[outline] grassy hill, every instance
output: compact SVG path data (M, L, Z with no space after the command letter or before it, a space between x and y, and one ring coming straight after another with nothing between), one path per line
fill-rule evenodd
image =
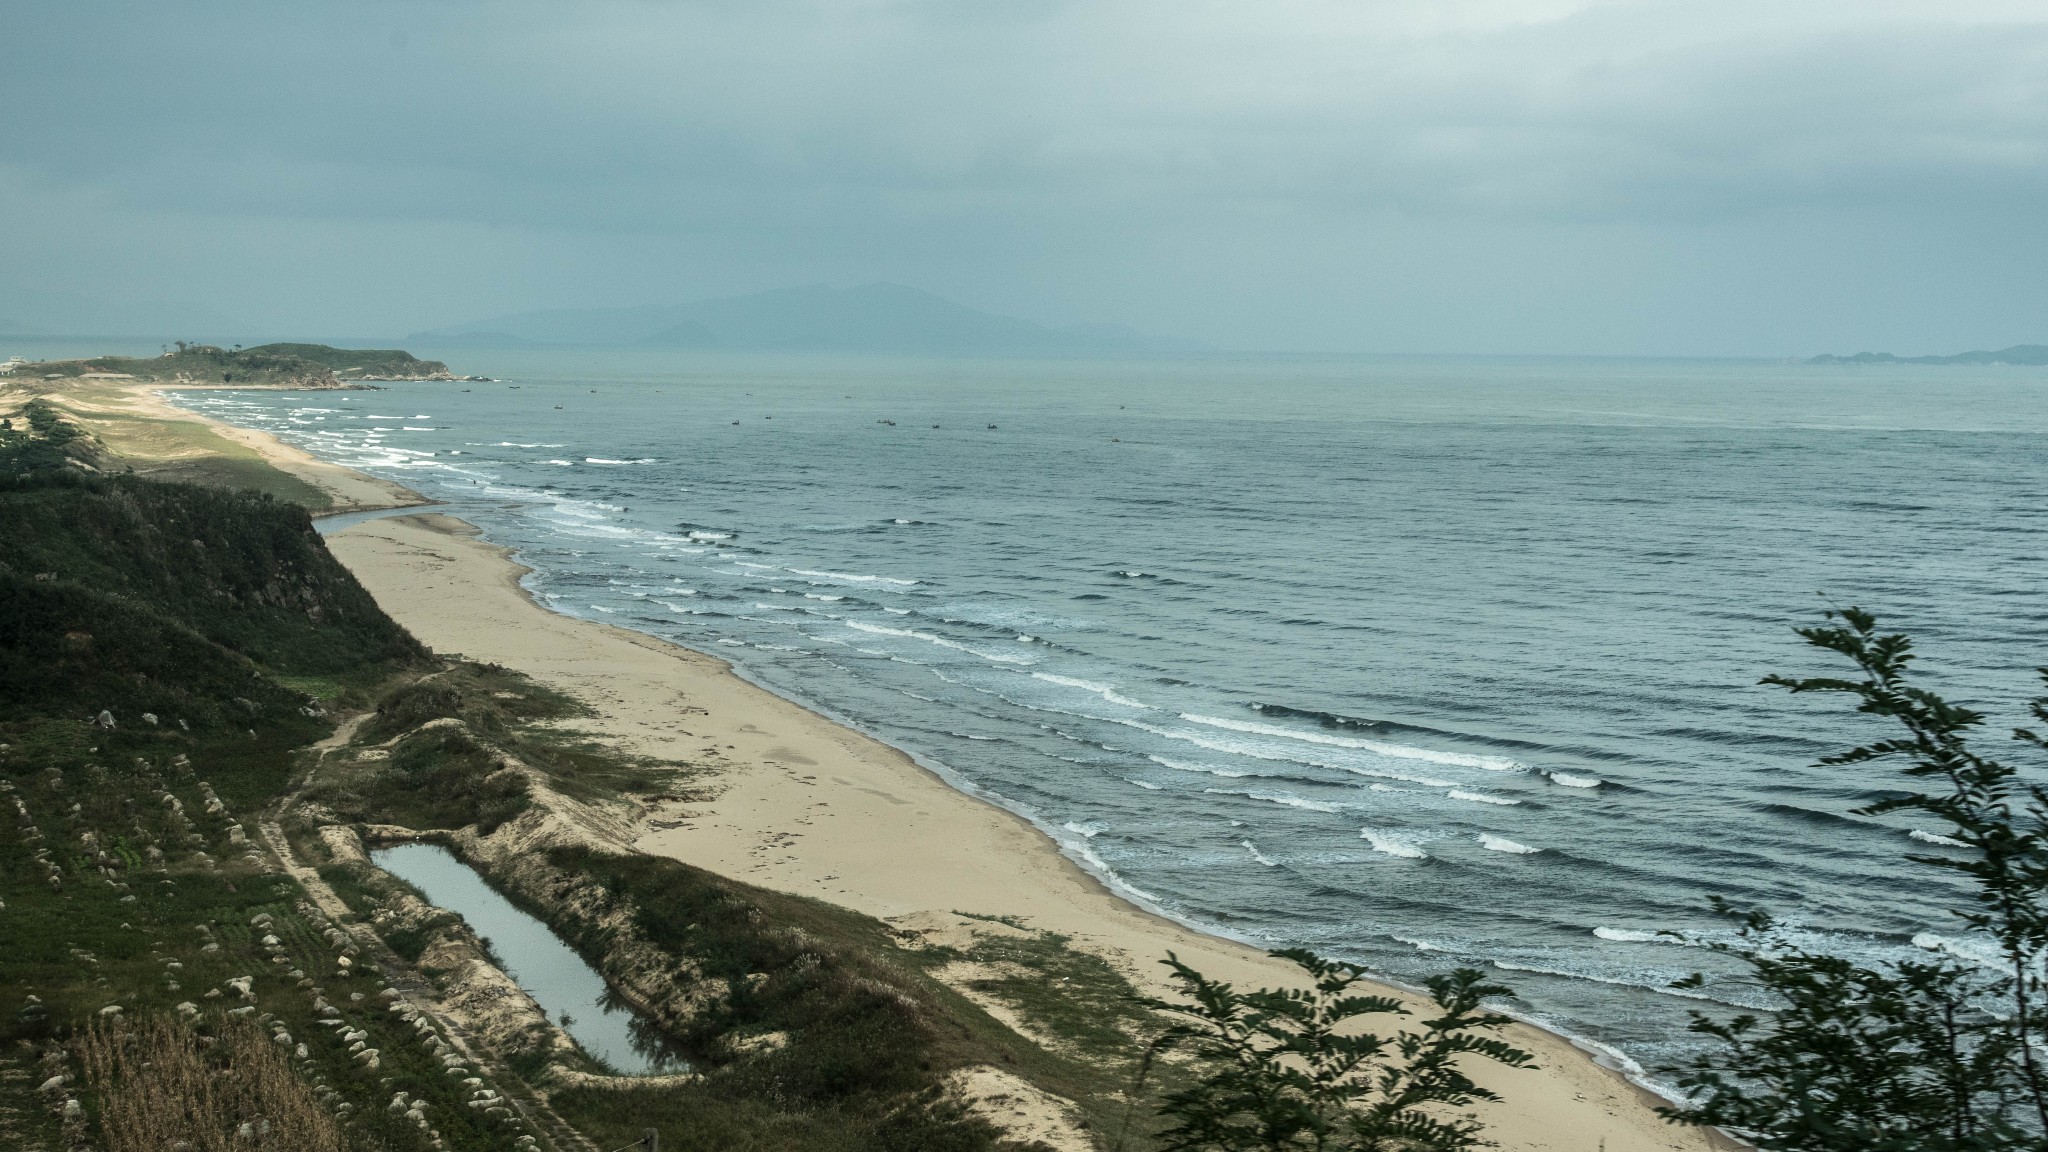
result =
M104 356L89 359L23 364L11 374L28 380L63 381L85 378L131 379L152 382L312 388L340 387L351 381L377 379L454 379L444 362L420 360L401 350L352 350L312 344L270 344L245 349L182 343L159 357Z
M273 343L250 348L245 352L293 357L326 366L343 380L413 380L452 379L446 363L418 359L408 352L396 349L342 349L325 345L296 343Z

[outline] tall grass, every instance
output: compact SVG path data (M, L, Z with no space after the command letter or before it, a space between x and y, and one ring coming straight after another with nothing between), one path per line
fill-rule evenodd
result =
M348 1144L339 1125L289 1065L282 1049L252 1023L236 1020L221 1021L209 1046L196 1030L160 1015L129 1023L95 1021L81 1033L79 1049L87 1080L98 1099L98 1119L105 1152L159 1152L179 1146L193 1152L244 1152L253 1147L304 1152L347 1152Z

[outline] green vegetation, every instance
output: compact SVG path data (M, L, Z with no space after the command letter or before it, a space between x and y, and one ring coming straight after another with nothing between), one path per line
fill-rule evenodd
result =
M450 372L443 362L420 360L408 352L396 349L341 349L325 345L296 343L272 343L247 349L245 353L292 357L329 367L340 379L396 379L409 380L447 378Z
M130 378L167 383L280 386L309 388L336 387L351 379L452 379L446 365L437 361L422 361L399 349L339 349L324 345L283 343L246 348L180 343L159 357L106 356L80 360L40 362L15 368L13 375L26 381L71 380L92 377Z
M1859 813L1919 812L1944 822L1952 853L1909 855L1908 861L1966 879L1976 906L1956 913L1965 925L1997 942L2003 968L1967 964L1945 956L1869 968L1788 942L1767 913L1720 908L1742 924L1738 942L1721 947L1747 961L1757 982L1783 1005L1768 1021L1748 1014L1724 1023L1696 1014L1692 1030L1720 1041L1720 1050L1683 1071L1688 1103L1664 1112L1681 1123L1726 1127L1765 1149L1789 1152L1999 1152L2048 1149L2048 1067L2044 1067L2044 960L2048 960L2048 790L1971 745L1984 717L1911 682L1912 645L1905 635L1879 633L1873 615L1853 608L1828 617L1841 623L1800 630L1810 644L1849 659L1859 678L1769 678L1765 681L1798 692L1842 693L1856 699L1858 711L1897 724L1900 734L1825 759L1829 765L1904 760L1907 779L1936 783L1936 791L1901 791ZM2012 738L2029 753L2048 749L2048 740L2031 729L2016 729ZM2048 722L2048 695L2031 701L2031 715Z
M1450 1111L1499 1096L1470 1081L1459 1061L1477 1058L1512 1067L1529 1067L1534 1057L1489 1034L1512 1021L1481 1009L1481 998L1508 994L1507 988L1485 984L1479 971L1466 968L1428 981L1439 1015L1387 1037L1357 1028L1354 1022L1371 1015L1409 1015L1397 998L1353 993L1364 971L1296 949L1273 953L1296 962L1312 980L1311 988L1240 993L1168 957L1187 1002L1151 1001L1154 1008L1182 1020L1159 1039L1158 1047L1187 1046L1199 1062L1194 1083L1167 1095L1160 1111L1175 1123L1162 1137L1161 1149L1298 1150L1309 1152L1449 1152L1486 1146L1478 1120Z

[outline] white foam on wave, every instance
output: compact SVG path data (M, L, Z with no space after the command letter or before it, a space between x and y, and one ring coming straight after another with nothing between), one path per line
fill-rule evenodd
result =
M1289 793L1268 792L1257 790L1240 790L1213 788L1205 788L1204 792L1210 794L1240 796L1288 807L1328 814L1340 813L1345 806L1327 802L1312 800Z
M1615 942L1636 943L1656 943L1667 944L1680 943L1677 939L1655 932L1599 926L1591 930L1594 936L1601 939Z
M986 660L1000 663L1027 665L1036 662L1036 658L1005 653L987 652L934 634L849 620L845 622L849 627L873 634L910 638L970 654Z
M1303 756L1283 754L1255 743L1210 737L1206 735L1163 728L1136 720L1110 717L1098 717L1170 739L1187 742L1206 749L1271 762L1298 764L1334 769L1368 777L1394 780L1436 788L1453 787L1457 782L1363 767Z
M1152 706L1124 697L1116 691L1115 686L1043 672L1032 672L1032 677L1046 682L1091 692L1116 705L1143 710L1151 710Z
M1542 850L1525 845L1507 838L1481 832L1479 840L1483 847L1488 850L1513 854L1535 854Z
M1929 832L1919 829L1912 829L1909 834L1912 839L1927 843L1950 847L1965 848L1970 846L1964 842L1944 835Z
M1356 738L1309 732L1261 723L1183 713L1180 718L1192 723L1315 744L1369 751L1380 755L1404 759L1412 759L1451 766L1478 768L1491 771L1520 771L1525 767L1512 759L1442 751Z
M1426 859L1427 855L1412 836L1380 829L1366 828L1360 830L1360 838L1366 840L1374 851L1390 856L1405 859Z
M1156 791L1163 790L1162 786L1157 784L1137 779L1127 778L1127 782L1143 789Z
M1954 939L1933 933L1923 932L1912 936L1912 944L1925 950L1943 953L1971 964L2011 975L2014 969L1992 941L1978 942Z
M1645 981L1557 968L1544 967L1496 959L1490 962L1495 967L1506 971L1531 973L1618 987L1644 990L1678 998L1743 1007L1737 1002L1696 990L1676 988L1667 982L1652 983Z
M1278 867L1280 863L1262 854L1252 840L1247 839L1240 841L1241 846L1245 848L1257 862L1267 867Z
M1518 805L1522 802L1515 799L1488 794L1473 792L1454 788L1445 793L1449 798L1466 801L1504 806L1513 806Z
M719 541L732 539L732 534L697 530L693 530L687 534L686 539L694 541Z
M843 601L845 597L841 595L824 595L807 592L802 594L807 598L827 602L834 602Z
M1173 760L1155 755L1148 755L1148 759L1165 767L1180 771L1206 774L1226 778L1242 778L1256 775L1249 772L1231 770L1213 766Z
M615 612L615 609L595 604L590 604L589 607L593 609L604 613L611 614Z
M794 574L821 579L862 584L886 584L900 586L914 586L921 582L915 579L903 579L874 575L850 574L792 568L787 570Z
M1091 839L1105 830L1107 826L1097 823L1086 823L1070 821L1062 825L1066 829Z
M1553 771L1548 774L1548 778L1554 783L1564 787L1587 789L1600 788L1604 782L1597 778L1573 775L1566 773Z

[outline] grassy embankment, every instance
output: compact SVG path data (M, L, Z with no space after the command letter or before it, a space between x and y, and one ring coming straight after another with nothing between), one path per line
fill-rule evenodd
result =
M1008 929L962 951L914 946L881 923L820 902L766 892L663 859L567 846L548 851L543 873L594 897L567 908L494 876L609 975L626 936L710 994L684 1014L657 1011L656 1041L687 1058L700 1077L643 1091L552 1082L545 1045L516 1043L471 1060L459 1028L432 1010L447 977L412 964L472 935L454 918L393 922L404 888L371 866L325 858L318 828L372 823L487 832L529 814L535 787L598 806L690 787L688 766L643 764L582 743L559 726L578 706L502 670L435 658L394 625L325 550L300 507L264 495L85 473L64 461L109 448L81 439L45 408L36 435L0 434L0 1145L55 1150L83 1137L112 1152L158 1146L169 1131L201 1148L236 1146L221 1124L266 1125L307 1147L438 1149L615 1147L658 1125L669 1148L982 1149L1001 1135L948 1100L946 1076L962 1067L995 1066L1075 1102L1096 1133L1114 1130L1146 1020L1110 968L1041 934ZM278 820L349 909L326 908L265 850L262 821ZM981 965L972 990L1014 1011L1037 1039L1020 1036L933 974L963 960ZM370 712L340 749L308 751L348 711ZM393 1012L394 984L427 1010ZM203 1102L177 1083L214 1083ZM507 774L508 756L538 775Z

